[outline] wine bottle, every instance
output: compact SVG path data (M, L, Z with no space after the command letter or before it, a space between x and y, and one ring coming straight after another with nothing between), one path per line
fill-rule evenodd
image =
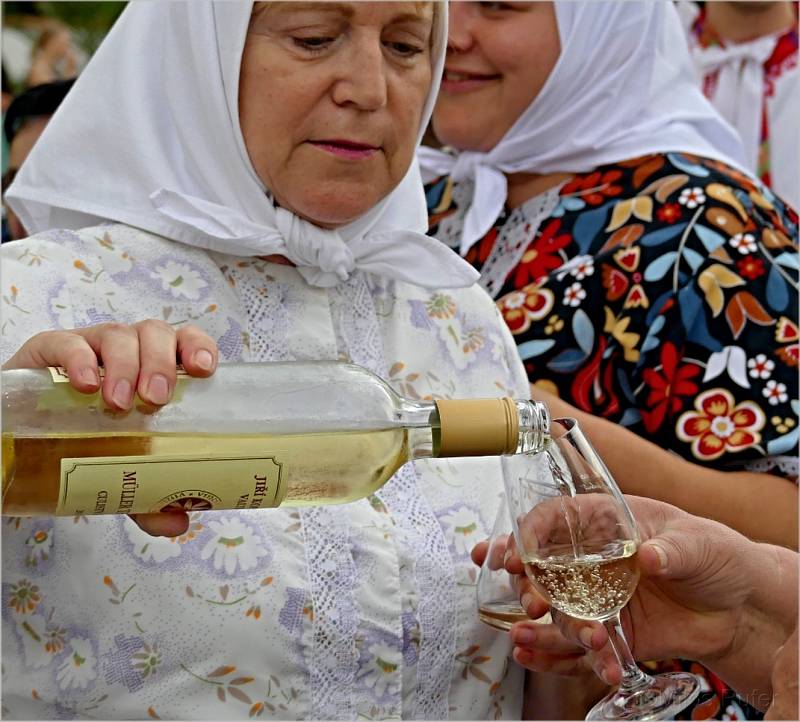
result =
M546 407L538 402L505 398L437 401L422 404L399 396L382 379L361 367L339 362L295 362L258 364L224 364L207 380L180 374L171 403L155 408L136 398L132 410L123 413L106 407L100 394L82 394L70 386L62 369L2 371L2 514L7 515L78 515L258 508L346 503L375 493L406 461L428 457L481 456L541 451L548 439L550 418Z

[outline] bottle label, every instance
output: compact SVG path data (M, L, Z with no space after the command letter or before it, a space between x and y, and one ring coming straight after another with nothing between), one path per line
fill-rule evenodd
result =
M56 512L58 516L187 511L202 511L216 509L261 509L279 506L286 492L280 452L262 456L132 456L65 458L61 460L61 480L58 506Z

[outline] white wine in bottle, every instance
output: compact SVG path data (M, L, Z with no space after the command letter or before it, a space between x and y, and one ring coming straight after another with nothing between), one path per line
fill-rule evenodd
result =
M424 457L481 456L541 451L549 437L549 413L540 402L503 399L451 400L420 404L398 396L383 380L359 366L335 362L294 362L261 364L223 364L209 380L180 376L172 402L157 409L137 400L132 410L121 414L106 407L99 393L84 395L71 388L60 370L11 370L2 372L2 514L12 515L120 514L187 510L271 508L280 505L313 505L347 503L375 492L407 461Z

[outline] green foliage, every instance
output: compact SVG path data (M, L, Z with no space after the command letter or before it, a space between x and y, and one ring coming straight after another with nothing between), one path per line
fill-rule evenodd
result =
M81 2L59 1L11 2L3 2L3 15L13 23L13 15L34 15L40 18L50 18L62 21L71 27L75 32L75 40L90 54L96 49L127 3L119 1L99 1L90 0Z

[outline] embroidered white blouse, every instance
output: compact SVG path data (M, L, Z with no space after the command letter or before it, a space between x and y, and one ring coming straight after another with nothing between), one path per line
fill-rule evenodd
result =
M523 673L509 658L510 640L478 622L475 603L476 568L468 558L472 545L488 535L503 487L499 459L416 462L403 468L378 494L353 504L323 508L192 513L189 531L177 539L149 537L126 517L15 518L3 519L3 716L9 718L316 719L520 719ZM347 282L328 290L308 286L293 267L201 251L122 225L105 225L78 231L51 231L2 247L2 311L0 347L4 361L30 336L42 330L158 318L178 326L191 321L217 340L223 362L347 358L380 374L401 394L418 398L510 395L527 399L528 383L512 339L490 298L477 287L436 292L358 272Z

